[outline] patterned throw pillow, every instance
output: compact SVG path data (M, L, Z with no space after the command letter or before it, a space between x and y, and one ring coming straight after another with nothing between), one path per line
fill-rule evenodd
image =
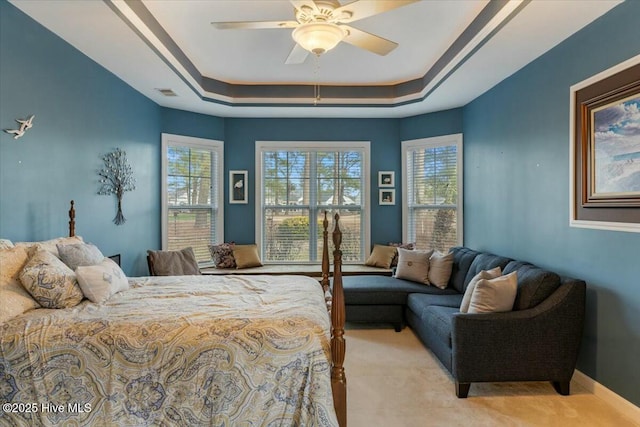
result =
M415 243L395 243L391 242L387 245L392 247L399 248L409 250L415 250ZM392 260L391 263L391 267L396 267L398 263L398 254L396 251L396 254Z
M59 254L59 258L71 269L75 271L78 266L89 266L98 264L102 262L105 256L102 253L95 245L86 243L77 244L57 245L57 249Z
M77 279L84 295L91 301L99 304L104 302L117 292L123 291L129 289L129 284L125 274L115 262L108 258L103 258L102 262L96 265L86 266L79 266L76 271Z
M216 245L209 245L209 249L212 257L212 259L216 268L236 268L237 266L233 255L233 251L235 247L235 242L229 243L224 243Z
M0 249L8 249L14 247L13 242L12 244L11 240L5 239L0 239Z
M29 310L40 307L40 305L31 297L20 283L18 279L19 274L29 259L27 251L24 247L11 247L13 248L0 249L0 324Z
M83 294L77 282L75 273L53 254L43 249L37 249L35 253L27 263L19 276L20 281L24 287L39 304L46 308L68 308L77 305L83 298Z
M45 241L29 242L16 242L14 246L21 246L26 247L28 251L31 256L39 249L43 249L53 254L57 257L59 256L57 245L62 245L83 243L83 240L81 236L74 236L72 237L62 237L49 240Z

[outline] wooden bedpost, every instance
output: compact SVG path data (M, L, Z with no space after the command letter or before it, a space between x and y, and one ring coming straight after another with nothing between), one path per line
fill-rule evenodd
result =
M323 238L322 261L322 275L321 284L324 292L326 296L326 293L330 288L329 273L330 275L329 268L328 241L328 225L327 212L325 209L324 213L323 228Z
M346 348L344 336L345 314L344 292L343 290L341 266L342 266L342 253L341 248L342 233L339 227L339 214L335 213L335 228L333 232L333 241L335 249L333 250L334 260L333 288L331 318L332 322L331 345L332 362L333 362L331 375L334 404L338 421L340 427L346 427L347 423L347 388L345 371L343 366L344 362Z
M75 235L75 215L74 200L71 200L70 205L70 209L68 213L69 215L69 237L74 237Z

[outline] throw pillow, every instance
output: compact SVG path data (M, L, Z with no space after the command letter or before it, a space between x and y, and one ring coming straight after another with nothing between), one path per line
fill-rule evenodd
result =
M102 253L95 245L86 243L80 243L78 244L71 244L65 245L57 244L57 249L59 254L59 258L71 269L75 271L78 266L86 266L99 264L104 259L104 255Z
M5 239L0 239L0 249L6 249L14 247L14 246L11 240Z
M235 246L234 242L229 243L224 243L216 245L209 245L209 249L212 257L212 259L216 268L236 268L236 264L235 259L233 256L233 250Z
M262 265L257 249L257 245L252 244L250 245L236 245L233 251L233 255L238 269L263 266Z
M469 308L471 297L476 286L478 281L482 279L493 279L501 276L502 272L499 266L489 270L482 270L472 278L467 287L463 296L462 302L460 308L460 313L467 313Z
M43 249L51 253L57 257L59 257L59 253L56 245L62 245L83 243L82 237L78 236L73 237L62 237L49 240L45 241L29 242L16 242L14 246L21 246L26 247L28 251L31 256L39 249Z
M476 285L471 298L469 306L468 313L480 313L503 312L511 311L514 303L517 291L517 271L512 273L492 279L480 279Z
M82 292L78 285L75 273L54 255L43 249L37 249L35 253L26 264L19 276L20 281L25 288L39 304L46 308L68 308L77 305L83 298Z
M199 268L194 252L190 246L181 250L155 251L149 250L147 251L152 269L152 274L156 276L192 275L201 275Z
M410 250L414 250L415 248L415 243L395 243L391 242L387 245L397 248L400 248ZM391 267L396 267L398 262L398 254L396 250L396 253L391 263Z
M451 275L454 258L454 253L443 254L437 251L436 251L430 256L429 282L433 285L441 289L445 289L447 286Z
M397 249L394 247L375 244L373 250L371 254L366 261L364 265L385 268L390 269L391 263L397 252Z
M416 250L410 250L398 248L399 259L395 277L399 279L404 279L428 285L430 284L429 277L430 262L429 260L433 252L432 250L428 251Z
M40 307L40 306L21 285L18 278L19 274L29 259L27 251L24 247L10 247L12 248L0 249L0 324L29 310Z
M115 262L109 258L103 258L102 262L96 265L77 267L76 274L79 285L84 295L91 301L99 304L104 302L117 292L123 291L129 289L129 284L126 276L119 266Z

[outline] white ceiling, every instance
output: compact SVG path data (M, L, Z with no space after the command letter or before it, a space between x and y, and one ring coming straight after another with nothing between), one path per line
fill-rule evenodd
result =
M319 58L319 79L322 84L347 88L355 86L388 86L427 76L424 89L403 96L365 99L349 96L322 100L319 106L313 106L313 87L308 86L309 95L281 98L255 96L242 98L210 90L200 82L207 78L234 85L267 85L267 93L278 93L279 85L312 85L316 82L313 54L301 65L284 65L285 61L294 44L288 29L262 30L219 30L210 25L212 21L294 20L294 8L288 1L264 0L242 1L146 0L142 2L153 18L141 16L124 0L85 1L69 0L11 0L13 4L149 98L163 106L225 117L402 117L463 106L618 4L621 0L579 1L571 0L511 0L471 37L467 37L459 51L447 54L447 50L470 25L487 4L489 0L425 0L351 23L355 27L397 42L400 46L384 58L343 42ZM172 48L152 24L156 20L176 45ZM161 88L171 88L178 96L166 97L157 92ZM436 74L432 68L435 64L444 65Z

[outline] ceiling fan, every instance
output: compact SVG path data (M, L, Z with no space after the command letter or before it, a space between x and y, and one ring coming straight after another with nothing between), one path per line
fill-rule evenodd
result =
M261 21L227 22L211 22L217 29L293 29L292 36L296 44L285 62L287 64L299 64L304 62L309 52L320 55L333 48L342 41L380 55L386 55L398 46L397 43L353 27L347 24L415 2L419 0L357 0L342 6L338 0L290 0L295 9L295 21Z

